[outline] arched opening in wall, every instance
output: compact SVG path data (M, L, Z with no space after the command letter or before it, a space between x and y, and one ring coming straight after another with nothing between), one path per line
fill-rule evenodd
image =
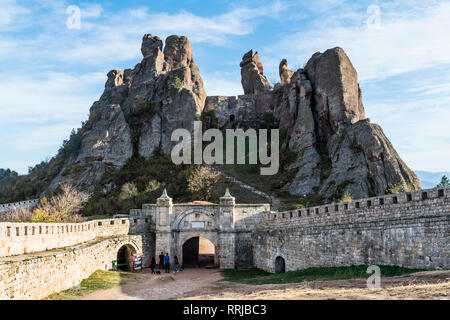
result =
M134 259L134 257L136 253L133 247L129 245L124 245L118 250L117 255L117 269L123 271L132 271L133 267Z
M214 245L211 241L206 238L202 237L193 237L186 241L183 245L182 251L183 259L182 263L184 268L189 267L213 267L216 265L215 256L216 251Z
M236 121L235 120L235 115L233 114L232 113L229 117L229 121L232 122Z
M285 273L285 259L280 256L278 256L275 260L275 272L276 274Z

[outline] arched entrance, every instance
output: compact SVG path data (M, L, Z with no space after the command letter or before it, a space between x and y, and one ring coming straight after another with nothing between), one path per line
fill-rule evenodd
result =
M128 245L124 245L118 250L117 255L117 269L123 271L130 271L133 269L134 257L136 253L135 249L132 246Z
M216 251L214 244L206 238L202 237L192 237L185 242L182 247L183 267L212 267L216 265L215 257Z
M285 259L280 256L278 256L275 260L275 273L277 274L281 273L285 273Z

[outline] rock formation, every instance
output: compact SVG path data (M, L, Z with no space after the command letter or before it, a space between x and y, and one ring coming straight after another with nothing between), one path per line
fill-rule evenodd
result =
M83 135L79 154L67 161L59 174L48 189L53 190L61 183L70 182L83 189L92 190L107 170L115 170L124 165L134 154L149 158L157 147L169 154L172 148L171 135L172 131L178 128L193 129L193 121L198 120L203 109L206 96L199 70L194 61L190 42L185 36L173 36L167 37L164 50L162 40L147 33L143 38L141 50L144 59L132 69L109 71L105 89L99 100L94 103L90 110L90 119L83 129Z
M280 121L280 127L287 128L290 136L289 149L298 153L297 161L291 167L299 169L293 181L283 188L290 193L299 195L314 193L318 193L328 200L336 200L345 192L349 192L356 198L384 194L389 185L404 184L416 189L420 189L420 183L416 176L401 159L379 126L371 123L366 118L356 71L342 48L334 48L321 53L314 54L303 69L297 70L292 76L290 83L283 81L283 76L280 72L282 84L274 88L273 95L274 116Z
M253 54L253 50L251 50L244 55L240 64L241 70L241 81L245 94L254 94L261 93L267 89L270 89L270 85L267 79L263 74L263 68L262 64L259 59L258 53Z
M263 68L258 55L251 50L244 55L240 64L244 95L236 97L206 97L201 76L193 58L191 42L185 37L173 35L163 41L158 37L147 34L143 37L141 51L144 59L132 69L113 70L108 73L104 93L91 107L89 121L83 126L81 144L78 154L67 159L63 168L50 186L51 191L63 182L70 182L83 189L92 190L106 172L120 168L133 156L151 157L157 147L169 155L172 149L171 134L177 128L193 129L193 121L200 119L203 110L214 110L220 128L238 127L246 129L251 127L258 128L267 114L273 115L282 129L286 129L289 136L288 149L297 154L297 160L289 166L296 171L295 178L282 188L293 195L318 194L328 201L339 199L344 192L350 192L356 198L384 194L389 185L399 183L406 184L415 189L420 188L420 183L415 175L400 158L380 127L366 119L356 71L342 48L335 48L313 55L304 68L293 71L287 69L287 62L284 58L279 65L281 83L272 88L263 73Z
M286 59L282 59L279 66L279 76L280 74L281 84L284 85L290 83L291 78L294 73L292 70L287 69L288 64Z

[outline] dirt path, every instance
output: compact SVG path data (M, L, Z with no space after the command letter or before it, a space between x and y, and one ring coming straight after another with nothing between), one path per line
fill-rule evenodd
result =
M186 269L176 274L166 274L162 272L160 275L152 275L147 268L143 273L145 280L138 282L130 282L123 285L104 290L97 291L83 297L82 300L160 300L175 299L190 291L198 289L209 283L215 282L221 279L219 269Z
M132 282L105 290L97 291L81 298L85 300L132 300L199 299L295 299L428 299L450 299L450 271L440 271L422 272L409 275L387 278L382 278L381 283L382 289L366 289L366 279L313 281L300 283L261 285L248 285L223 281L219 269L187 269L175 275L171 274L152 275L147 269L143 272L144 279L139 282Z

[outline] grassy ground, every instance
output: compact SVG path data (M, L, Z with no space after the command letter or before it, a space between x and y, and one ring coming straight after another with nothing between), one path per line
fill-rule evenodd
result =
M366 278L370 275L366 273L368 266L360 265L361 266L339 267L329 267L311 268L283 273L281 274L271 274L259 269L236 270L230 269L221 271L225 281L237 282L239 283L260 285L267 284L298 283L296 282L319 280L338 280L358 278ZM381 274L382 277L389 277L403 275L421 271L416 269L408 269L395 266L380 266Z
M69 289L58 293L53 294L46 298L46 300L70 300L77 299L90 293L99 290L107 289L118 285L122 285L130 281L137 280L142 276L134 273L122 272L108 271L98 270L92 274L89 278L83 280L78 287Z
M249 292L237 292L231 291L221 294L189 297L188 299L199 300L362 300L409 300L413 299L434 300L448 300L450 297L450 282L448 282L410 284L377 289L359 288L310 288L306 282L295 287L278 289L267 289Z

